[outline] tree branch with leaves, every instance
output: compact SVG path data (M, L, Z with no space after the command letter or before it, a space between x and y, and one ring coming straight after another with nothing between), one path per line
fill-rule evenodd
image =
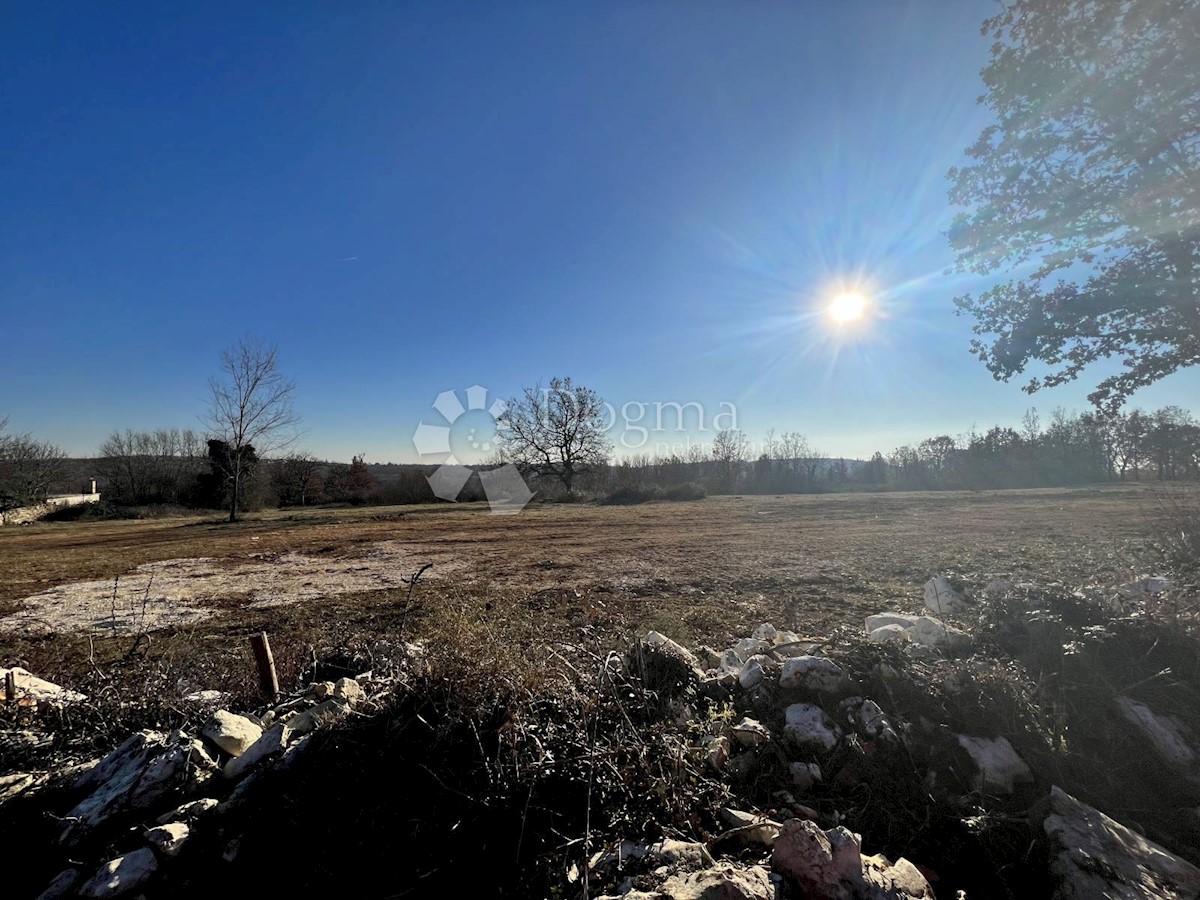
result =
M1092 364L1109 357L1122 360L1123 370L1100 381L1090 398L1096 405L1115 410L1136 390L1200 360L1200 7L1192 0L1006 0L1000 13L984 22L982 32L993 39L991 59L981 74L988 93L981 99L997 118L966 151L969 162L950 171L952 202L962 207L949 232L960 271L987 275L1010 271L1012 279L982 292L955 298L960 312L975 318L972 349L997 379L1006 381L1039 363L1049 371L1028 381L1027 392L1075 380Z

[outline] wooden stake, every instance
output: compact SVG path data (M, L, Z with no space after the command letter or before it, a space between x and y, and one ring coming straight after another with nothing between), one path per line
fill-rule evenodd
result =
M261 632L250 637L251 645L255 656L260 684L263 693L269 700L273 700L279 695L279 686L272 653L266 632Z
M17 698L16 693L15 674L11 671L7 671L5 677L5 694L6 704L11 705L15 703Z

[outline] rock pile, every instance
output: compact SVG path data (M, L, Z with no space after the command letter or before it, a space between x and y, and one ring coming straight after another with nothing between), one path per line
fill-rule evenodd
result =
M92 874L76 866L63 870L46 889L40 900L69 897L116 898L138 892L182 851L197 829L204 830L212 819L244 802L252 784L268 770L286 768L295 755L302 752L315 729L370 706L367 690L378 691L387 685L369 674L316 684L256 714L239 714L223 708L214 711L195 736L178 730L167 734L147 729L134 734L104 757L83 769L69 789L80 799L62 817L66 825L58 842L75 857L79 849L107 845L107 841L128 842L116 835L135 833L138 844L117 856L102 861ZM227 852L236 852L236 840Z
M652 671L675 665L670 687L690 719L698 751L713 773L751 792L783 771L791 776L785 790L775 790L765 812L726 810L730 829L701 845L714 860L668 865L637 846L596 859L598 874L617 867L610 884L627 898L759 897L798 896L843 900L933 897L926 870L901 857L895 861L863 853L862 837L841 825L842 815L828 802L837 789L859 784L879 803L906 776L947 816L959 815L967 832L988 818L979 811L1045 809L1024 842L1041 844L1052 863L1044 878L1062 899L1089 896L1200 897L1200 869L1053 786L1056 770L1035 771L1003 733L958 733L934 721L905 719L886 707L891 691L871 697L870 684L899 686L904 675L883 661L873 664L878 678L869 678L832 650L834 642L805 639L765 624L721 652L702 647L693 653L663 635L651 632L635 646L630 662ZM994 677L1003 665L992 658L967 656L974 644L971 634L932 616L887 612L866 619L866 645L897 642L897 648L879 647L885 660L898 650L941 680L946 698L962 697L974 678ZM1179 721L1128 697L1118 697L1115 710L1187 784L1197 771L1200 758L1193 737ZM926 605L961 613L973 606L941 578L926 585Z
M620 873L626 898L774 898L779 884L790 884L805 896L843 900L868 897L883 900L933 897L932 888L916 867L902 858L894 864L882 857L861 854L861 837L839 826L825 832L812 821L819 815L797 799L833 773L822 770L845 747L897 746L900 738L880 704L857 693L858 686L837 662L821 653L823 641L809 640L765 624L721 653L704 647L695 654L655 631L642 638L630 654L630 665L653 673L671 672L671 678L656 678L658 688L675 686L689 672L697 692L708 697L738 696L763 713L759 718L744 716L702 738L703 753L710 767L737 780L749 779L766 759L785 760L792 779L792 791L780 794L780 806L792 814L781 822L731 808L725 817L735 827L698 846L689 858L700 861L688 866L664 865L647 847L627 847L623 855L604 854L593 861L598 870L627 859L633 863ZM757 845L764 853L759 866L732 860L712 861L722 848L742 849Z

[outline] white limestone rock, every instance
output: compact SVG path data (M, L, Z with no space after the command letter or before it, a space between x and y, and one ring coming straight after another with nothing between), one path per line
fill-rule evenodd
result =
M282 753L290 736L288 725L284 723L277 723L262 733L264 734L240 756L230 759L225 765L223 771L224 777L231 780L238 779L269 757Z
M705 749L705 754L708 764L717 772L723 771L729 759L731 750L731 744L729 739L723 735L709 739Z
M822 693L834 693L845 690L849 685L849 681L840 666L828 658L812 656L801 656L784 661L779 683L781 687L787 689L800 689Z
M762 683L769 668L773 666L772 662L767 656L757 655L749 658L743 667L738 679L739 684L743 690L750 690Z
M181 851L190 834L190 829L188 825L181 822L173 822L147 830L145 836L150 845L160 854L166 857L174 857Z
M201 734L224 752L233 757L239 757L256 741L261 737L263 729L256 723L247 718L224 709L218 709L203 728Z
M861 838L843 827L822 831L814 822L792 818L785 823L773 846L772 863L774 869L789 878L801 888L802 895L837 900L933 900L933 892L927 881L911 863L901 857L893 866L883 856L864 857L861 853Z
M704 843L696 842L690 842L667 838L649 846L646 851L646 855L665 864L694 866L713 865L713 859Z
M104 863L92 877L79 890L78 895L87 898L113 898L127 895L146 883L157 872L158 864L153 851L147 846Z
M837 744L840 738L840 730L818 705L807 703L797 703L787 707L785 711L785 734L794 745L801 748L816 748L826 751L832 750Z
M327 724L345 715L349 710L348 702L338 699L328 699L305 711L287 720L285 724L287 731L286 742L309 733L322 725Z
M25 697L41 702L64 703L80 702L87 699L85 694L65 689L58 685L35 676L26 669L19 667L0 668L0 685L6 684L8 675L12 674L18 699Z
M174 733L169 737L147 742L138 753L123 754L124 745L113 753L124 762L89 795L64 816L71 823L61 837L62 842L71 843L88 830L97 827L119 813L134 812L150 808L175 791L188 790L204 783L216 770L216 765L200 741L181 733Z
M1032 783L1034 778L1028 766L1019 756L1006 738L1002 736L991 738L959 734L957 738L959 745L970 755L978 770L977 789L998 793L1013 794L1016 783Z
M1170 900L1200 897L1200 869L1057 788L1053 787L1050 794L1051 812L1042 823L1056 851L1050 867L1058 882L1054 896L1059 900L1089 900L1093 898L1164 898Z
M1174 766L1182 768L1192 767L1197 762L1197 752L1183 726L1175 717L1158 714L1148 706L1127 696L1118 696L1116 702L1120 714L1145 737L1164 761Z
M972 606L950 583L944 576L938 576L929 580L924 587L924 606L939 617L970 610Z
M891 643L906 644L912 639L908 628L898 623L893 623L878 627L870 631L868 635L871 640L880 643Z
M970 635L959 629L949 625L938 619L927 616L921 616L909 630L909 635L914 643L933 649L945 651L954 651L962 649L970 644Z
M865 621L865 629L868 634L879 628L891 625L897 625L907 629L916 623L918 616L889 612L884 612L867 617Z

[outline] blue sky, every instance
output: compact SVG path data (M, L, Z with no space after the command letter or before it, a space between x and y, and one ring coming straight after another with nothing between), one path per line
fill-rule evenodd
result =
M665 2L595 3L28 4L7 9L0 52L0 320L7 338L0 360L0 416L77 454L89 453L112 427L197 426L221 349L244 334L277 344L283 369L295 378L308 449L336 459L364 451L370 461L415 460L410 437L439 392L481 383L502 397L555 374L569 374L614 402L735 403L743 431L800 430L828 453L854 456L977 424L1016 423L1027 406L1084 408L1088 383L1026 397L1016 384L997 384L968 352L969 322L954 315L951 298L974 283L948 274L946 171L987 121L976 101L988 45L977 30L993 3L873 0L743 4ZM873 322L839 339L817 312L836 284L862 279L878 302ZM1200 379L1184 372L1139 395L1139 405L1189 404Z

